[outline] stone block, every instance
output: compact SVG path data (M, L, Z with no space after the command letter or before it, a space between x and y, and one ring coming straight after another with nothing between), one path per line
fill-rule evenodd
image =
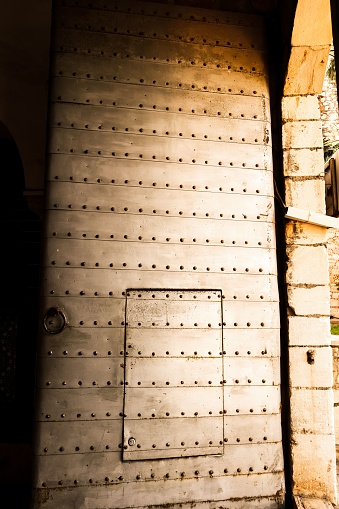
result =
M322 499L318 498L307 498L296 496L294 497L293 498L293 509L333 509L333 507L332 503L327 500Z
M309 210L313 212L325 214L325 185L323 179L316 179L294 180L292 176L285 178L285 199L286 205L298 208Z
M292 388L290 392L291 416L291 429L293 433L308 434L334 434L333 404L333 393L332 389L324 390L310 389L300 389Z
M308 244L308 245L326 243L326 228L319 226L306 223L298 221L289 221L286 225L286 244L295 244L299 245Z
M325 246L295 246L287 250L288 257L286 278L287 282L295 284L313 284L317 285L324 284L328 284L329 280L327 253Z
M335 437L335 441L338 446L339 444L339 406L335 406L334 409L334 423ZM336 404L338 401L338 397L336 402L336 397L335 400Z
M311 149L307 148L301 149L294 149L292 148L283 150L283 163L285 176L321 176L324 172L324 168L323 149L319 148Z
M333 369L332 350L330 346L320 347L307 347L291 347L289 350L289 381L290 387L330 388L332 388L333 382ZM309 358L307 352L312 352L314 359L313 363L308 362Z
M289 120L320 120L320 112L318 99L317 95L309 95L307 96L297 96L283 97L282 102L282 118Z
M328 45L315 47L309 46L292 46L285 80L284 91L284 96L307 95L320 94L322 90L330 46L330 41Z
M310 148L317 147L319 148L323 146L322 129L322 125L320 120L305 120L301 121L289 121L282 125L282 145L284 149L297 148Z
M332 503L336 503L336 464L335 441L334 435L306 434L302 434L292 433L291 440L291 456L293 467L292 477L293 487L293 494L308 497L313 497L328 498Z
M322 315L329 316L329 290L328 286L317 286L309 288L295 287L288 285L288 304L293 310L295 315L303 316L314 315Z
M311 317L289 316L288 319L288 326L289 346L316 346L329 345L331 344L330 325L329 319L325 317L318 317L320 318Z

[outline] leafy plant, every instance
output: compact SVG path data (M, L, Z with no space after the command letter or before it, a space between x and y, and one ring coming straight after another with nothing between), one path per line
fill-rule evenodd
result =
M331 50L329 59L329 63L326 72L327 77L332 81L336 81L336 70L335 63L334 52L335 51Z
M330 159L337 150L339 150L339 140L329 140L326 138L323 139L324 155L324 159L325 163Z

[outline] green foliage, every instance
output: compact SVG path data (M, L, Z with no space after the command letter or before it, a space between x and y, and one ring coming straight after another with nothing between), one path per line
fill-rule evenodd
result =
M327 68L326 74L329 79L333 81L336 81L336 72L334 55L331 53L329 64Z
M339 140L328 140L327 138L323 138L324 155L324 159L325 163L328 161L339 148Z
M339 335L339 324L335 324L331 325L331 334L334 335Z

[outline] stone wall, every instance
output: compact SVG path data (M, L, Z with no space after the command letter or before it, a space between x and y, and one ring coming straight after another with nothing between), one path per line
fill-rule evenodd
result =
M329 303L328 270L326 243L326 228L296 221L288 221L286 228L287 260L287 271L286 275L288 308L289 382L291 417L291 456L293 468L293 492L295 496L325 497L335 502L336 498L335 485L335 445L333 416L332 363L332 354L329 325ZM323 155L322 124L316 95L295 95L282 98L284 172L286 196L286 205L325 214L325 191L323 165Z
M322 94L318 96L323 136L326 140L334 141L339 140L339 118L336 81L330 79L326 74L324 81ZM327 233L328 251L330 282L330 314L333 319L339 319L339 230L333 229L329 229ZM333 53L331 52L329 62L333 57Z
M327 139L332 141L339 140L339 116L338 111L337 90L336 81L330 79L326 74L324 82L322 94L318 96L321 119L322 123L323 137ZM333 57L331 55L330 59Z
M330 312L331 318L334 323L337 321L339 323L339 229L329 229L327 233L328 254L329 264L330 297Z

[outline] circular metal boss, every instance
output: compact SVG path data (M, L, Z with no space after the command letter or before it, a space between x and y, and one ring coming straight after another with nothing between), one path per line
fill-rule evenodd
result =
M130 446L134 446L136 443L136 439L132 437L128 439L128 445Z
M61 333L64 329L67 323L65 314L60 308L56 307L50 307L45 314L43 320L43 326L46 332L50 334L56 334Z

